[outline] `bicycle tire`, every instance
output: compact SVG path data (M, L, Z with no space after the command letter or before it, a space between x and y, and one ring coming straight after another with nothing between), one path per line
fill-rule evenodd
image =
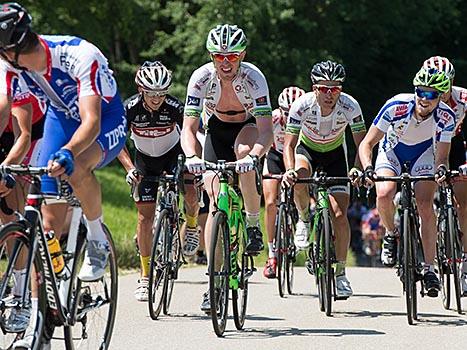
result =
M441 225L438 225L438 232L436 246L436 251L437 263L439 274L440 282L442 289L442 301L444 309L449 309L450 307L451 292L450 287L450 267L447 260L446 242L447 240L446 236L447 234L445 227L447 226L445 224L443 229Z
M332 265L332 255L331 246L332 242L331 225L330 221L329 212L327 209L324 209L322 215L323 213L324 227L325 261L324 260L325 266L325 312L327 316L331 316L332 312L332 307L333 289L333 281L334 277Z
M2 334L0 338L0 349L12 349L15 342L23 338L26 334L26 332L11 333L6 331L4 322L7 320L14 307L9 305L5 302L9 298L14 287L15 279L12 272L12 268L20 258L20 252L24 249L30 250L29 232L28 234L23 226L14 222L4 225L0 230L0 260L9 262L5 264L0 264L0 300L4 306L0 310ZM31 348L38 348L45 337L45 320L47 316L47 303L45 289L45 284L41 283L38 287L38 307L36 320L30 320L30 322L35 322L34 333L42 335L39 338L33 337L31 343ZM37 253L33 263L36 271L43 271L42 262ZM25 283L31 283L31 280ZM11 266L11 271L8 267ZM29 290L32 290L30 285Z
M159 316L163 306L167 290L168 268L168 264L167 259L168 255L167 248L167 236L166 234L169 230L170 224L169 213L168 209L164 209L159 212L156 222L153 235L153 242L151 251L148 287L148 308L151 319L156 320Z
M409 325L413 325L414 321L414 317L413 313L414 307L414 297L416 298L416 292L414 296L414 291L413 285L415 284L414 271L415 268L414 263L413 251L411 235L409 231L410 224L409 211L408 209L404 209L402 222L403 228L402 234L403 236L403 275L405 296L406 302L407 318Z
M77 305L76 314L74 318L75 324L64 327L65 343L66 349L95 349L104 350L109 349L115 321L118 292L118 272L116 251L112 236L108 228L103 224L104 232L109 243L110 255L109 253L107 272L101 280L90 282L83 282L78 277L79 270L84 258L87 241L83 239L76 247L80 247L75 259L71 277L71 282L73 294L71 298ZM104 325L102 333L97 331L97 323L101 323ZM91 335L85 331L90 329L95 336ZM93 320L89 321L89 315L94 316ZM91 323L93 327L86 327L87 323ZM101 311L108 305L108 311ZM102 291L98 292L100 287L102 287Z
M294 267L296 256L295 246L293 240L294 225L293 224L291 215L287 215L288 220L287 221L287 230L285 236L285 241L284 239L287 254L286 267L287 289L288 295L293 295L294 270Z
M460 314L462 314L462 308L461 297L462 295L460 283L459 268L459 263L461 256L460 250L461 251L454 217L453 208L448 208L448 228L447 232L449 237L451 266L451 270L453 278L452 279L454 286L454 292L456 303L456 311Z
M232 299L233 317L236 328L239 330L243 329L245 321L248 299L248 278L252 275L253 269L253 258L250 256L245 254L241 254L242 259L239 288L237 289L232 289Z
M171 235L171 239L166 240L167 244L167 248L169 252L168 265L169 270L167 275L167 279L165 295L163 306L163 314L168 315L169 311L169 307L172 299L174 284L177 278L178 274L178 270L180 266L181 254L181 245L179 231L179 226L173 231L168 229L167 235Z
M320 311L323 312L325 311L325 280L323 270L323 250L324 242L322 242L322 237L324 236L323 227L324 227L322 214L320 217L317 226L315 230L315 240L314 245L311 250L312 254L311 259L317 288L319 304Z
M277 265L277 275L279 295L283 298L285 295L286 288L287 268L287 255L286 250L285 239L287 227L286 208L284 205L280 205L277 213L276 232L275 239L276 239Z
M230 236L226 213L219 211L214 214L212 227L213 229L211 237L210 255L208 271L209 275L209 293L211 310L210 314L214 330L218 337L222 336L226 327L228 312L229 294L230 284L229 286L230 272ZM220 271L216 271L216 262L223 264L219 268ZM220 247L217 246L219 242Z

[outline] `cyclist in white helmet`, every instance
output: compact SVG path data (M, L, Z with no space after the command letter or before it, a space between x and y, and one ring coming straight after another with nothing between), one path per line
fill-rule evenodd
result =
M173 173L176 167L178 155L183 153L180 144L180 134L183 118L183 105L179 100L168 93L172 80L172 73L159 61L146 62L138 69L135 78L139 93L130 99L125 108L127 121L136 150L133 163L126 147L121 151L118 157L127 172L126 181L135 188L134 198L138 212L137 237L141 266L141 276L135 294L137 301L148 301L148 287L149 265L152 242L152 228L154 219L157 190L157 183L144 178L150 176L154 177L160 175L164 172ZM196 195L193 186L187 186L186 199L186 215L187 223L185 231L184 254L189 255L194 255L199 243L199 235L197 227L197 219L198 209Z
M272 113L274 138L272 147L267 153L263 169L263 174L283 174L285 171L283 156L285 129L288 114L293 102L298 98L306 93L305 91L295 86L291 86L284 89L278 97L279 108L275 109ZM277 200L279 188L279 181L271 179L263 179L263 189L265 204L265 211L264 216L268 238L268 259L262 274L267 278L276 278L277 260L274 246L275 230L275 218L277 210Z
M294 102L289 113L286 130L284 153L284 160L287 171L285 176L288 183L293 183L296 177L306 177L311 176L312 172L318 169L325 171L328 176L346 176L348 171L347 156L347 148L345 144L345 130L348 124L351 129L354 141L357 147L365 135L366 130L360 106L352 96L342 92L342 85L346 77L345 71L342 65L332 61L323 61L315 64L311 71L312 91L307 93ZM350 243L350 227L347 215L347 209L349 205L349 186L331 186L329 196L331 207L332 220L336 235L336 295L343 298L351 296L353 292L345 273L347 253ZM297 249L306 249L309 245L310 226L309 194L306 184L296 184L294 194L299 215L294 240ZM355 164L359 164L358 155L355 160Z
M462 128L465 115L467 111L467 89L453 85L455 74L455 70L453 65L447 58L439 56L433 56L426 60L423 65L426 68L435 68L445 73L449 78L451 82L449 90L441 95L441 100L447 104L455 112L456 118L456 127L451 142L449 157L449 167L452 169L460 169L463 174L467 175L467 170L465 148L465 141L462 132ZM463 181L453 183L453 187L456 200L458 217L461 231L467 233L467 183ZM463 234L462 238L463 242L463 259L461 279L461 285L464 294L467 294L467 234Z
M206 45L212 61L195 70L189 81L185 106L185 116L182 133L182 146L187 158L187 165L190 172L197 174L205 172L205 161L217 162L217 160L236 161L245 204L247 233L248 237L246 251L254 255L263 249L262 235L259 223L260 197L256 192L254 167L255 159L264 155L271 145L273 137L272 114L267 83L265 77L257 67L249 63L243 62L246 52L247 41L243 30L234 25L224 24L216 27L209 32ZM218 188L218 180L211 174L205 174L205 184L210 200L210 214L214 211L215 198ZM203 111L204 124L207 131L202 157L198 150L198 142L196 138L201 111ZM206 226L207 251L209 248L212 220L212 215L209 214ZM210 310L209 293L204 295L201 310Z

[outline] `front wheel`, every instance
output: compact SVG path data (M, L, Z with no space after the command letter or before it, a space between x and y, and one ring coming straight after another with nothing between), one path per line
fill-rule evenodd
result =
M71 310L74 310L74 324L65 327L64 331L65 337L65 344L67 349L94 349L105 350L110 348L110 343L114 325L116 313L118 290L118 277L116 252L113 240L108 228L104 225L104 229L109 245L110 251L107 268L103 277L97 281L89 282L81 281L78 277L79 270L83 264L85 250L87 242L85 239L77 244L77 250L71 278L71 288L69 301Z
M208 272L209 274L209 281L210 313L214 330L217 336L222 336L225 330L227 321L229 297L230 261L230 237L226 214L218 210L214 216L213 220Z
M287 271L287 248L285 239L287 234L287 218L286 207L283 205L281 205L277 213L276 228L275 242L276 246L277 258L277 270L278 288L280 297L284 297L286 289Z
M459 240L453 209L449 207L448 212L448 230L450 249L451 267L453 278L454 287L456 304L458 313L462 315L462 310L461 297L462 293L461 289L459 271L459 263L461 260L461 246Z
M412 326L417 317L416 312L416 302L417 295L416 290L415 271L416 267L414 250L415 252L414 241L412 237L417 232L410 232L413 228L410 223L409 210L405 208L403 215L403 229L402 233L403 237L403 277L408 323Z
M450 264L448 263L447 252L446 246L449 241L447 236L446 225L446 220L442 219L438 225L438 231L436 247L437 249L436 253L440 282L442 289L442 299L443 305L445 309L449 309L450 307L451 292L450 285L450 278L451 274L450 269Z

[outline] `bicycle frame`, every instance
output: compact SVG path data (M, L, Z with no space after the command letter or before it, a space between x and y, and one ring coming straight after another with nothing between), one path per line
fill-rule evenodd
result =
M222 174L220 178L220 188L217 200L217 209L224 212L226 215L230 233L229 237L230 241L230 264L229 287L233 289L239 289L239 278L237 262L237 257L239 245L238 246L239 240L238 234L240 230L243 234L243 240L246 240L245 222L242 214L243 206L243 199L237 192L228 182L228 177Z

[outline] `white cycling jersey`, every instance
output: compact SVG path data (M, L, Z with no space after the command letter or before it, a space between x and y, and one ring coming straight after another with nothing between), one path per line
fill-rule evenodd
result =
M272 147L280 153L283 153L285 136L286 116L281 113L280 109L276 109L272 112L273 130L273 142Z
M27 87L21 79L20 76L20 71L13 68L6 62L0 59L0 94L7 95L13 99L22 100L29 98L29 95Z
M184 113L186 117L190 117L199 118L202 111L205 118L202 123L207 124L209 119L216 114L216 106L218 105L221 95L221 84L217 75L213 62L204 65L194 71L190 79L187 90L187 96ZM269 97L269 92L266 79L262 73L257 67L250 63L242 62L239 67L239 71L232 83L234 90L239 101L243 106L246 113L246 121L250 116L257 117L271 117L271 107Z
M287 121L286 132L290 134L298 135L301 142L314 151L323 152L328 152L335 149L344 143L345 139L345 129L347 125L350 125L352 133L358 133L366 131L366 129L361 109L357 101L351 96L342 92L331 114L325 117L321 115L321 111L315 92L309 92L294 101L291 107Z
M415 109L415 94L399 94L388 100L379 112L373 123L375 126L385 134L384 138L380 141L380 148L386 152L395 148L398 143L402 143L406 145L415 145L423 143L432 138L433 144L440 142L444 142L449 143L453 134L455 123L455 113L449 106L442 102L439 105L433 112L431 117L424 121L419 123L412 117Z

